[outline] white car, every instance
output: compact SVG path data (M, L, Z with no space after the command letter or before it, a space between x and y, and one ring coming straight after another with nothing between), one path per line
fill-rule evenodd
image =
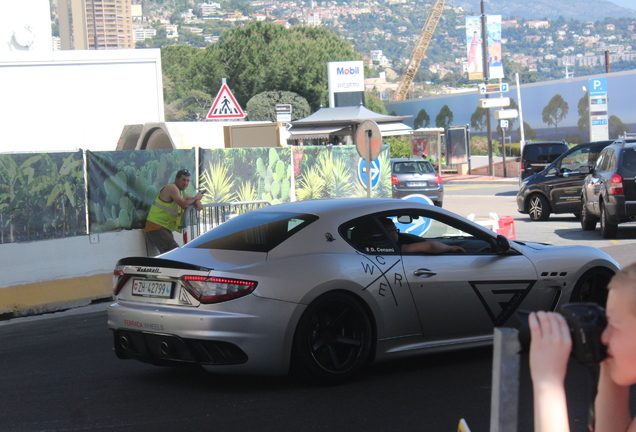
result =
M338 383L359 374L369 363L430 352L491 344L494 326L515 326L517 310L553 310L561 304L573 301L605 301L606 285L620 266L600 249L583 246L555 246L525 242L509 242L507 238L441 208L406 200L382 199L339 199L297 202L272 206L237 216L181 247L155 258L135 257L120 259L114 272L116 302L108 308L108 327L113 331L115 352L121 359L135 359L158 365L198 364L218 373L285 374L293 367L307 376L321 382ZM425 241L460 246L465 252L437 254L400 253L404 244ZM397 244L385 226L388 218L399 231Z

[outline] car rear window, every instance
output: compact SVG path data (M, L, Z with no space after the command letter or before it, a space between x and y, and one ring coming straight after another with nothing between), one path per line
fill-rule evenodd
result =
M630 149L626 149L623 155L622 165L624 169L628 170L632 172L636 172L636 148L628 148Z
M568 150L568 145L560 143L559 144L539 145L527 145L524 149L524 159L537 162L550 163L557 159L563 153Z
M206 249L216 249L259 252L268 252L299 231L318 219L318 216L310 214L282 212L249 212L229 220L190 242L184 246L188 247Z
M402 162L395 162L393 165L393 173L415 173L426 174L433 173L434 169L430 163L423 161L406 161Z

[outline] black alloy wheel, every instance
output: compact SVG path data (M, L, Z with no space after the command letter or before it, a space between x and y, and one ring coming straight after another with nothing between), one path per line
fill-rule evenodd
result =
M599 267L591 269L584 273L580 279L578 280L572 293L571 302L591 302L596 303L604 307L606 303L608 291L607 286L609 282L614 275L614 272L606 268Z
M617 233L617 224L609 222L607 218L608 218L606 206L601 202L601 211L600 226L601 236L606 239L612 239L616 237Z
M371 321L367 312L360 302L352 296L345 293L337 292L323 295L310 304L299 321L295 334L294 365L301 373L313 380L327 384L337 384L352 378L363 371L370 359L373 333Z
M591 231L595 230L598 220L596 216L590 214L586 207L587 207L587 200L584 194L582 200L582 207L580 219L582 230L587 231Z
M530 197L528 205L529 206L528 213L532 221L544 221L549 219L550 213L550 206L546 198L539 194L535 194Z

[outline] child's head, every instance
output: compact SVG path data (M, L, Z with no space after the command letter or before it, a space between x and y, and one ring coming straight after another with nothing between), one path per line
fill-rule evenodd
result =
M608 286L609 291L607 303L607 308L608 325L602 336L603 343L608 346L608 358L604 361L608 368L612 380L619 385L628 386L636 383L636 262L624 268L612 278Z

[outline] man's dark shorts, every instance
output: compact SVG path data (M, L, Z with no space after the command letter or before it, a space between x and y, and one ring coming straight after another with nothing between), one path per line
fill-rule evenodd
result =
M174 238L172 231L171 231L163 227L157 230L149 231L145 232L146 237L151 243L155 245L161 254L162 254L178 247L178 245Z

